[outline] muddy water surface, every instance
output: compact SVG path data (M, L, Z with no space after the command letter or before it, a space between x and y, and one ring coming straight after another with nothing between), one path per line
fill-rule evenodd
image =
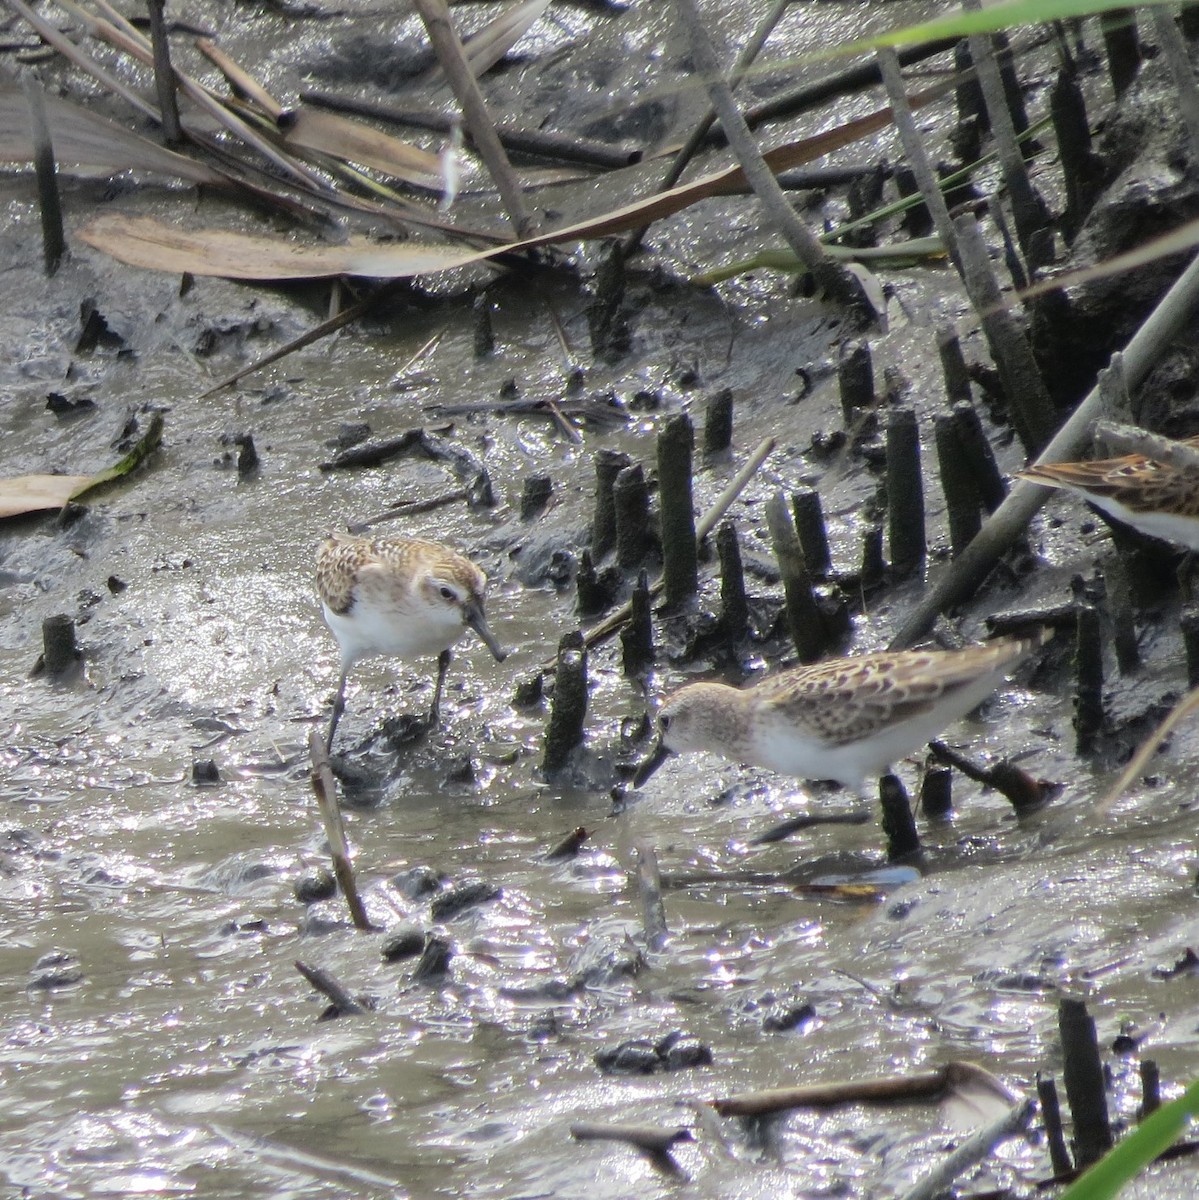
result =
M166 410L166 443L146 471L99 497L65 529L48 516L7 522L0 531L0 682L4 695L0 978L4 987L0 1153L7 1182L29 1196L579 1196L895 1195L937 1160L952 1136L931 1107L794 1114L765 1150L694 1104L739 1090L912 1071L967 1057L1027 1093L1037 1071L1057 1071L1056 1004L1061 990L1090 997L1123 1119L1134 1110L1136 1062L1105 1052L1126 1020L1172 1085L1199 1071L1194 977L1158 978L1194 942L1193 735L1176 737L1153 788L1136 791L1103 823L1090 815L1111 769L1074 756L1066 650L1058 644L949 737L977 758L1012 756L1066 788L1047 810L1018 824L1004 800L959 780L954 821L922 824L926 872L871 906L801 898L768 874L810 879L883 864L877 827L828 827L771 848L751 847L752 835L804 805L851 811L853 798L708 759L670 763L617 815L607 797L615 763L639 751L621 743L621 721L646 710L646 690L621 678L614 645L594 653L587 747L571 780L547 785L537 774L545 709L514 710L510 697L576 623L571 589L556 591L535 569L556 547L577 554L590 513L594 450L612 444L652 462L656 421L729 385L737 394L736 455L697 476L697 503L706 509L760 438L777 436L778 449L734 511L748 556L769 557L760 508L773 489L820 481L840 566L853 567L873 477L861 464L809 454L813 433L840 426L832 366L842 329L771 278L733 284L718 295L640 286L634 353L616 367L590 366L588 388L613 389L630 415L573 446L544 417L436 419L421 406L435 400L494 398L508 376L528 395L560 393L564 364L539 307L547 288L509 284L495 292L498 356L476 364L464 305L417 301L387 328L350 331L290 358L235 393L195 399L208 384L316 319L295 299L203 279L182 299L173 280L118 268L81 248L52 282L41 280L30 191L10 181L5 236L28 315L5 317L1 415L6 474L101 467L127 411ZM355 775L346 792L350 838L373 920L442 933L455 953L443 982L413 983L411 961L383 963L380 937L354 933L338 900L301 905L294 883L326 862L304 757L308 729L325 720L338 660L312 595L311 554L322 531L454 486L441 466L408 458L354 473L319 470L343 421L366 421L379 437L435 426L486 464L497 489L495 509L441 508L397 527L468 549L493 578L490 621L513 655L500 666L475 642L459 647L439 732L395 749L380 732L384 720L427 705L432 666L369 662L356 669L338 743ZM889 335L876 339L876 366L901 363L922 417L941 404L930 341L936 323L963 313L942 272L897 276ZM965 614L969 637L989 611L1064 598L1068 577L1106 550L1103 534L1080 536L1081 512L1063 503L1042 572L1018 584L998 583ZM571 1142L569 1124L582 1118L693 1126L674 1178L622 1145ZM657 1040L677 1030L711 1048L711 1065L646 1077L602 1075L594 1055L627 1039ZM1122 711L1143 712L1186 685L1174 629L1147 622L1142 676L1113 685ZM637 840L656 846L667 882L668 945L651 954L629 873ZM29 679L45 615L76 616L84 663L66 680ZM452 885L482 879L501 896L438 924L413 879L427 869ZM135 354L71 355L82 297L92 295ZM1043 1147L1014 1143L973 1181L976 1188L1026 1184L1049 1173ZM297 958L331 972L374 1011L332 1021L293 967ZM881 647L919 590L914 583L871 600L852 648ZM553 506L526 529L515 515L524 474L553 476ZM263 462L254 478L239 480L222 437L251 430ZM549 295L584 358L583 297L568 284ZM48 390L92 397L97 408L66 422L43 409ZM543 853L578 824L591 835L573 861L547 864ZM647 683L653 695L702 664L661 666ZM1155 1194L1190 1194L1186 1167L1177 1166ZM730 257L753 246L752 229L719 242ZM192 764L212 759L220 782L196 785ZM931 529L945 541L936 487L929 483ZM751 576L751 592L776 603L778 586ZM215 329L216 353L198 358L199 331ZM437 332L443 339L419 366L408 361ZM98 189L80 183L75 203L99 204ZM660 408L636 408L643 390L659 392ZM995 430L1005 468L1019 455Z

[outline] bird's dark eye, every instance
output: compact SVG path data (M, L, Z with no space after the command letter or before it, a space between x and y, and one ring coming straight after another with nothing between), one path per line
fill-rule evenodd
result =
M671 723L671 716L668 714L663 714L659 716L659 723L660 729L664 732L668 731Z
M440 589L440 594L442 598L448 601L452 601L456 600L455 594L451 588L443 585Z

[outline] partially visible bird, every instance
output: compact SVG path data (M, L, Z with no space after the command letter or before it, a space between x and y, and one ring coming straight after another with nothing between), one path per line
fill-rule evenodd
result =
M316 553L316 581L325 620L340 646L341 672L326 741L329 749L345 706L345 688L349 670L359 660L378 653L408 659L437 654L438 673L428 722L437 724L442 690L451 657L450 648L468 628L474 630L499 662L507 656L489 628L484 613L485 573L465 556L440 543L394 536L362 537L337 533L327 536Z
M1047 632L954 650L884 652L837 658L789 669L742 689L711 682L686 685L666 700L658 716L659 743L634 775L634 785L640 788L668 754L710 751L732 760L807 779L832 779L863 794L865 782L884 774L896 760L916 750L992 693L1008 672L1048 638Z
M1141 454L1127 454L1122 456L1096 460L1035 465L1018 473L1018 477L1049 487L1070 491L1093 504L1105 514L1141 533L1168 541L1194 552L1199 551L1199 473L1171 463L1161 462ZM1180 439L1181 445L1199 450L1199 438Z

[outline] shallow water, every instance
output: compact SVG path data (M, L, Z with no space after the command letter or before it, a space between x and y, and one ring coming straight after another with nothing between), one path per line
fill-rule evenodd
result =
M6 473L100 467L127 406L167 408L165 446L147 470L92 502L81 522L60 530L49 516L0 527L0 675L8 716L3 741L0 977L6 986L0 1138L4 1178L27 1195L574 1196L587 1187L605 1196L895 1195L939 1158L952 1136L931 1106L794 1113L764 1150L693 1103L762 1087L924 1070L955 1058L976 1060L1025 1093L1037 1071L1058 1072L1057 995L1088 995L1105 1048L1128 1020L1172 1087L1199 1070L1195 976L1155 977L1193 942L1193 734L1176 736L1154 788L1133 793L1102 823L1090 811L1110 772L1075 758L1062 648L948 735L976 758L1012 756L1067 787L1046 811L1017 823L1005 801L959 780L954 821L922 824L927 872L872 906L800 897L785 883L746 882L795 869L806 880L883 863L877 827L828 827L762 850L748 840L802 803L850 812L854 799L707 759L670 763L617 815L607 798L624 718L645 710L643 689L620 678L615 644L593 653L587 751L572 784L538 779L544 709L514 710L510 695L576 623L571 592L519 583L514 509L525 472L553 475L553 508L528 530L523 563L588 523L595 449L616 444L652 461L654 411L573 447L540 417L457 419L450 436L486 463L501 499L494 511L451 506L396 527L460 544L491 574L490 623L514 654L500 666L475 642L458 647L438 733L393 752L375 735L385 717L424 709L433 667L367 662L355 671L338 745L377 785L349 789L348 828L369 912L378 924L432 926L428 900L405 895L402 874L416 868L500 886L502 895L443 924L455 955L443 984L412 983L412 961L383 963L379 937L354 933L339 900L304 907L292 887L327 858L307 778L306 734L325 719L338 661L312 595L311 552L322 531L451 486L440 466L407 458L358 472L320 472L341 421L367 420L377 436L446 423L420 407L435 398L489 398L513 375L525 395L556 394L564 369L538 306L547 296L583 348L582 298L571 285L497 288L498 356L474 362L469 314L457 303L419 304L387 331L349 330L249 380L242 393L195 400L198 391L312 320L286 297L202 279L181 299L172 280L116 268L81 248L53 281L41 281L28 187L10 180L6 231L31 316L4 317ZM776 281L757 279L708 295L644 289L635 353L615 368L591 367L588 388L661 389L664 414L728 385L737 393L736 457L697 476L697 505L706 509L759 438L776 435L780 446L734 511L746 551L769 557L759 513L770 491L821 478L839 563L852 564L873 477L805 455L814 431L839 426L832 367L839 331ZM876 341L876 362L902 363L922 415L939 403L928 339L950 308L944 273L898 275L891 334ZM136 359L102 351L78 364L99 408L65 424L41 408L69 362L79 296L90 295L127 330ZM659 1039L677 1029L711 1047L712 1065L645 1077L603 1076L593 1056L629 1038ZM569 1123L584 1119L692 1125L698 1140L677 1150L682 1182L620 1144L571 1142ZM1054 598L1096 548L1076 541L1080 511L1061 506L1068 525L1046 544L1051 563L1029 588L995 588L971 610L968 634L988 611ZM1152 660L1137 683L1112 682L1117 703L1135 711L1186 685L1173 630L1149 634ZM670 936L661 953L644 951L640 901L628 878L638 840L658 849ZM78 615L83 668L64 682L29 677L45 615ZM1021 1187L1049 1172L1043 1147L1012 1142L970 1184ZM294 970L297 958L331 973L374 1011L321 1023L324 1004ZM915 595L911 584L885 595L855 627L855 649L881 647ZM222 462L224 433L252 429L263 467L250 481ZM1119 1116L1134 1114L1136 1062L1110 1055ZM576 859L547 864L543 853L579 824L591 835ZM208 360L190 354L198 329L239 330ZM1189 1194L1191 1166L1172 1164L1154 1194ZM763 1018L809 1005L813 1014L785 1032L764 1031ZM680 681L688 668L663 664L648 683L652 694ZM221 775L215 787L192 783L192 764L212 758ZM797 365L813 372L817 392L795 403ZM442 383L413 391L396 382L423 371ZM417 349L444 331L428 362L406 368Z

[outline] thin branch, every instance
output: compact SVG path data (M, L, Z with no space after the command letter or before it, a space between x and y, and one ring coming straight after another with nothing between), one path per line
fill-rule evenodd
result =
M729 88L736 89L763 47L792 0L776 0L741 52L729 77ZM657 187L657 191L667 191L676 184L717 120L716 108L711 106L693 129L687 140L675 155ZM622 246L622 255L627 258L636 252L650 226L644 225L629 234Z
M937 614L970 598L1002 556L1009 549L1050 494L1051 489L1026 481L1018 481L1000 507L989 517L978 534L923 597L891 642L892 649L909 646L928 630ZM1135 388L1144 380L1162 352L1186 325L1199 302L1199 256L1195 257L1135 334L1122 354L1128 387ZM1103 414L1101 388L1095 386L1038 457L1037 464L1069 461L1078 458L1096 418Z
M730 88L724 79L700 15L697 0L675 0L680 19L689 39L697 72L704 80L713 106L719 115L730 145L767 216L814 278L818 286L835 301L860 312L873 313L873 308L857 276L830 257L818 239L795 214L737 107Z
M531 219L525 207L519 183L509 161L478 85L467 63L461 43L454 29L444 0L414 0L414 4L422 20L462 112L468 130L495 183L518 236L524 237L532 228Z

